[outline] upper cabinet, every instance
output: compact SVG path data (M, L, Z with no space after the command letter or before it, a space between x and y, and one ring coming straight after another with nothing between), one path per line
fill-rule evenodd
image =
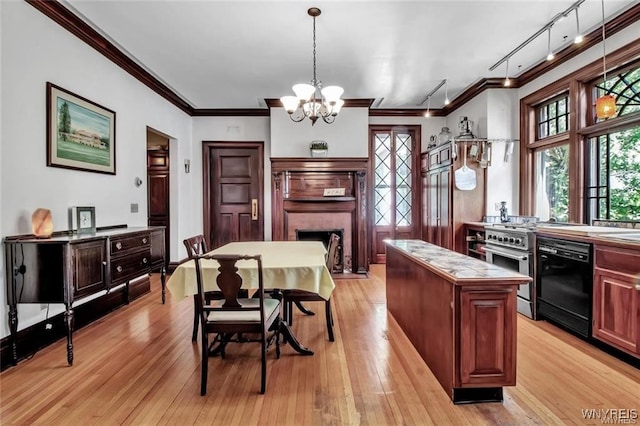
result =
M464 149L468 153L472 146L459 142L445 144L431 149L421 154L422 210L422 239L428 242L463 253L467 250L463 226L464 222L480 221L485 212L485 197L486 193L485 168L480 167L480 163L475 161L467 160L464 174L455 172L462 170L463 165ZM469 177L475 173L475 187L471 189L459 189L458 187L469 188L471 185L463 185L462 178L468 183ZM455 179L459 179L458 186Z

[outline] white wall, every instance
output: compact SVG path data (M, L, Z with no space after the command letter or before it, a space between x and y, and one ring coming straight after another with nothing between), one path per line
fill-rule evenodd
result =
M31 233L30 216L37 207L51 209L56 230L68 230L67 216L68 208L75 205L95 205L98 226L125 224L132 226L145 226L147 219L146 155L146 126L151 127L171 136L173 146L172 169L176 171L178 159L184 150L189 151L192 138L190 117L169 103L40 12L25 2L0 2L0 40L1 44L0 89L2 93L0 158L0 235ZM116 175L107 175L46 166L45 120L47 80L116 112ZM19 305L19 329L23 328L43 319L44 314L38 305ZM8 335L5 277L3 272L0 276L0 312L2 337ZM178 203L186 202L181 193L189 185L178 175L175 189L178 194ZM172 225L180 232L182 207L172 219ZM139 213L130 213L130 203L139 203ZM134 186L134 177L141 177L145 183L139 187ZM53 315L61 311L61 305L55 305L48 314Z
M189 212L185 212L190 216L184 220L181 231L180 241L189 236L203 232L203 176L202 141L231 141L264 142L264 205L265 216L264 220L265 240L271 240L271 169L270 165L271 149L271 141L269 129L269 117L193 117L193 140L190 146L190 152L187 158L191 158L191 171L189 175ZM186 252L180 248L181 259L186 257Z
M504 142L494 142L492 146L492 157L491 166L487 168L487 184L486 215L498 215L495 204L506 200L509 214L514 215L519 214L519 142L512 143L513 151L509 159L505 162L505 149L510 145ZM516 90L508 89L493 89L487 91L487 139L519 139L519 104Z
M386 117L374 116L369 118L369 125L421 125L421 152L427 150L430 136L439 134L445 125L445 117Z
M323 140L329 143L328 157L368 157L368 108L343 108L332 124L326 124L320 118L313 126L310 120L305 118L303 122L293 122L283 108L272 108L270 117L271 135L271 157L309 157L309 143L314 140Z

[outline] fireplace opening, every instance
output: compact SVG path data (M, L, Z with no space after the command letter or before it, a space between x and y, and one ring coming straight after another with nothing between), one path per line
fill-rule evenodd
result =
M296 240L303 241L322 241L326 249L328 247L331 235L331 234L335 234L339 236L338 246L336 252L336 261L332 273L340 273L344 272L343 236L343 229L296 229Z

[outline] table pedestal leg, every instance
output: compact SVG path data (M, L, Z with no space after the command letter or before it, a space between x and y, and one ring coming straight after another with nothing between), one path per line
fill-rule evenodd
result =
M289 343L294 350L299 353L303 355L313 355L314 353L312 350L302 345L297 339L293 333L290 327L286 321L280 321L280 332L284 339L284 342Z

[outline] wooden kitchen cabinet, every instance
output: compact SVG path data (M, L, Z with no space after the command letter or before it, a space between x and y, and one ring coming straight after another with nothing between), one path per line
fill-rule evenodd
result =
M476 172L477 185L475 189L463 191L456 188L455 183L454 171L462 165L462 149L469 149L463 144L458 144L458 156L454 161L451 144L449 143L421 153L422 199L422 240L465 254L466 248L466 240L463 226L464 222L480 221L485 211L485 169L480 168L477 162L468 160L466 165Z
M605 246L600 246L596 244L594 248L595 258L593 297L593 312L592 333L593 337L637 357L640 353L640 282L638 278L640 274L640 252L628 249Z

